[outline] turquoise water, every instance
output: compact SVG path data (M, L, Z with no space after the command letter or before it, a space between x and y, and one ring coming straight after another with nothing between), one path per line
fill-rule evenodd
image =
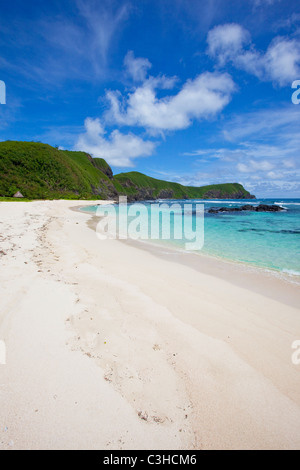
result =
M272 269L300 276L300 200L278 200L269 200L251 201L219 203L206 203L205 207L221 206L237 207L241 203L248 202L254 205L261 203L270 204L278 204L287 209L283 212L271 213L242 212L229 214L225 213L219 215L205 214L205 242L203 252L212 255L224 257L233 260L265 268Z
M189 217L195 217L195 203L204 204L205 209L204 222L204 245L201 252L211 256L224 258L230 260L277 271L292 275L300 278L300 199L278 199L243 200L239 201L230 200L210 201L195 200L183 201L162 201L166 203L178 203L182 206L189 203L191 209ZM266 204L278 204L285 208L285 212L271 213L241 212L235 213L209 214L208 210L212 207L238 207L248 203L253 205ZM174 240L172 236L170 241L162 240L161 243L171 244L184 250L185 241ZM173 233L175 219L171 218L171 233ZM96 207L89 207L90 212L95 212ZM149 211L151 202L147 202L146 206Z

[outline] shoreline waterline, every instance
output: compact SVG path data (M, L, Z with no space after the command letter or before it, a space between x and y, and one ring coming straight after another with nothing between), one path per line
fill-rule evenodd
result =
M201 273L224 280L239 287L245 288L274 300L276 300L290 306L298 308L300 303L300 296L298 279L294 280L289 276L279 271L265 269L258 266L249 265L245 263L215 256L211 256L201 252L188 252L171 244L156 242L149 240L117 240L121 243L137 249L145 251L161 259L171 262L181 264ZM91 230L95 231L100 218L89 211L82 210L82 206L78 206L71 209L91 216L86 223Z
M156 207L161 203L162 218L169 217L169 235L163 236L158 240L151 240L149 231L149 239L145 239L144 234L141 241L148 242L171 249L186 251L186 240L175 235L175 230L180 233L182 221L188 227L192 221L194 225L198 223L198 204L204 205L204 245L198 254L239 264L272 273L296 284L300 283L300 255L298 238L300 233L300 200L295 200L277 198L272 200L267 199L247 200L220 200L181 200L147 201L143 204L148 212L149 224L152 223L152 205ZM275 213L246 211L234 212L235 207L246 205L256 206L262 203L275 206L282 205L288 205L283 212ZM214 209L221 204L233 211L219 214L211 213L210 209ZM98 206L86 206L83 211L96 214ZM128 204L128 210L134 212L134 204ZM117 216L119 208L117 203L115 210ZM167 226L163 221L163 231ZM185 214L182 219L183 209Z

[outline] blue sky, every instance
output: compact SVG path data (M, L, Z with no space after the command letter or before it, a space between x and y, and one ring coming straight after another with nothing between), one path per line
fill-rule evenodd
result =
M300 2L293 0L141 0L137 1L55 0L49 2L34 0L12 0L1 4L0 31L0 79L6 83L6 105L0 105L0 140L41 141L67 149L78 149L106 159L115 172L136 170L155 177L192 185L199 185L223 182L239 182L257 196L300 197L300 105L292 104L292 82L300 79Z

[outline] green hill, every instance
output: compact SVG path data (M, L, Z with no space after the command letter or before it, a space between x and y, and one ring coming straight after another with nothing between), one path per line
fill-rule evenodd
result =
M103 163L93 159L88 154L81 152L61 151L46 144L25 142L0 142L0 196L9 197L13 196L19 190L25 198L35 199L72 198L70 199L86 198L103 199L117 196L117 191L109 177L104 171L108 169Z
M177 183L169 182L152 178L141 173L135 172L130 172L128 173L122 173L115 176L115 180L119 182L123 188L125 194L129 196L132 199L162 199L166 198L173 199L192 199L197 198L204 199L215 198L228 199L232 198L239 199L244 199L253 198L248 191L245 190L243 186L237 183L233 183L219 184L200 187L190 187L181 185Z
M137 172L122 173L115 176L107 162L100 158L92 158L88 153L58 150L46 144L29 142L8 142L0 142L0 197L11 197L19 190L26 199L117 199L118 195L127 195L129 200L161 199L216 198L230 198L243 199L251 197L250 193L245 190L242 185L236 183L205 186L206 187L186 187L179 184L156 179Z

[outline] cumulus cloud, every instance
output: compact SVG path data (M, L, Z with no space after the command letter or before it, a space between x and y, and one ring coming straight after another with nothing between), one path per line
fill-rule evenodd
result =
M299 76L300 72L300 44L299 40L293 39L286 39L283 37L278 37L273 40L266 53L264 58L265 60L265 68L267 73L272 79L274 81L278 83L282 86L286 84L290 84L291 81Z
M214 28L209 32L207 37L208 47L207 53L213 58L217 60L220 66L224 66L227 63L231 63L236 67L254 75L260 79L266 81L270 81L281 86L288 85L300 74L300 44L299 40L279 36L273 39L265 53L258 52L251 42L249 32L240 25L232 23L218 26Z
M146 141L132 133L124 134L117 130L112 131L108 137L100 119L87 118L85 121L85 133L80 134L73 150L85 151L94 157L103 158L113 165L121 167L128 167L133 166L133 160L138 157L148 156L152 154L156 145L157 144L151 141Z
M144 81L146 78L148 71L152 66L152 65L148 59L144 58L135 58L133 51L129 51L126 55L124 60L124 64L126 68L128 74L132 77L134 81L139 82Z
M223 65L229 60L232 60L238 54L240 54L245 44L248 44L250 41L250 36L249 32L239 25L234 23L229 24L221 25L215 27L209 31L207 40L208 44L208 54L213 57L217 58L220 64Z
M109 111L106 117L111 121L120 125L135 126L139 126L156 131L161 131L185 129L191 125L194 119L207 119L219 113L231 101L231 96L235 89L234 82L228 74L212 73L207 72L187 81L177 94L170 94L161 98L157 96L157 89L171 89L174 85L177 79L163 76L157 77L150 77L145 81L123 100L119 92L107 91L106 97L110 105Z
M178 81L177 77L168 77L164 75L159 75L155 77L147 75L151 65L146 58L135 58L131 50L126 56L124 62L127 72L136 85L125 97L120 91L106 91L106 98L108 105L108 109L102 120L89 118L85 119L85 132L80 134L76 142L75 149L85 151L96 157L104 158L111 164L124 167L132 166L135 158L147 156L152 154L158 142L149 139L147 140L131 132L125 134L116 129L108 135L103 123L115 126L142 127L153 135L161 134L166 131L185 129L191 125L194 119L207 119L213 117L222 110L228 104L235 89L235 85L231 77L224 73L204 73L185 82L177 93L171 92Z

